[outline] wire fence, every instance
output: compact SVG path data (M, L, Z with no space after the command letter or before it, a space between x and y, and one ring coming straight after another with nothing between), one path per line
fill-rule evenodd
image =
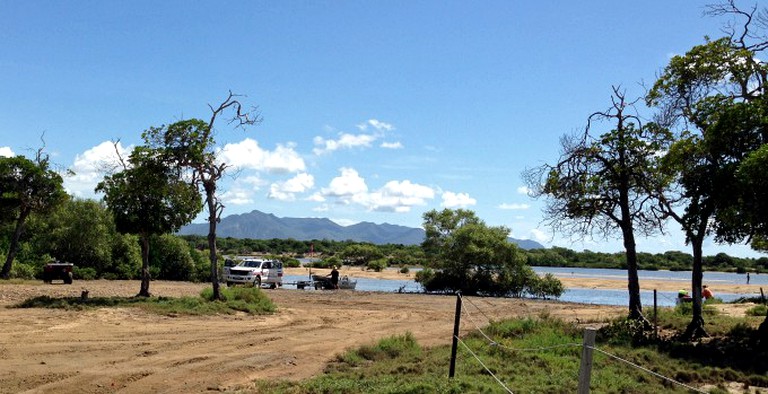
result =
M587 348L595 351L611 360L617 361L660 379L698 393L706 393L706 392L668 377L594 346L590 346L582 343L570 343L547 346L527 348L521 348L505 345L499 340L492 338L473 317L468 308L464 308L461 313L474 327L481 337L487 341L487 345L491 347L500 348L514 352L543 352L566 348ZM511 389L495 374L487 367L487 363L480 358L477 353L473 351L467 343L457 336L455 338L470 354L497 383L497 384L507 392L512 393ZM467 301L467 303L476 309L486 320L486 325L494 321L481 308L470 299L457 294L461 302ZM518 339L525 339L520 334L512 333ZM582 378L577 374L577 378Z

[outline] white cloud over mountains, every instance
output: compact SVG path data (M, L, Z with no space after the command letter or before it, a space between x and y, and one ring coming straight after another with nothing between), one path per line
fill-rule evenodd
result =
M371 119L356 126L359 130L364 132L372 128L373 132L369 134L367 133L356 134L346 133L339 133L337 139L328 139L318 136L313 139L315 147L313 153L319 156L343 149L366 148L370 148L376 140L383 138L386 132L396 130L393 125L375 119ZM402 148L401 142L383 142L380 146L387 149L395 149Z
M475 198L470 197L468 193L456 193L447 191L442 194L442 206L446 208L452 209L461 208L466 208L470 206L476 205L477 202Z
M286 181L273 183L270 187L270 191L268 197L274 199L282 201L292 201L296 200L296 194L306 192L314 186L314 178L311 174L305 173L300 173Z
M250 169L272 173L293 173L306 170L306 166L304 161L300 155L295 151L295 145L290 143L286 145L278 144L274 151L265 150L259 146L258 142L249 138L247 138L241 142L226 144L222 150L218 154L219 159L223 162L240 169Z
M334 176L322 171L323 158L315 157L310 170L301 153L297 151L297 144L292 142L277 144L273 150L265 149L254 139L246 138L241 141L226 144L217 151L217 160L228 165L229 169L219 185L219 198L226 206L242 206L260 203L265 198L280 202L312 204L309 208L317 212L333 212L333 206L345 205L370 212L382 212L403 213L413 211L415 207L434 205L439 201L445 208L456 208L476 205L477 201L466 193L444 192L437 186L427 186L405 179L377 179L377 187L370 187L366 178L350 165L339 168ZM106 141L77 155L71 168L76 174L65 178L65 187L69 193L79 197L96 197L93 190L106 174L116 169L117 157L113 143ZM382 149L405 149L399 141L379 141L396 128L392 124L371 119L357 126L362 132L358 134L340 133L337 139L314 138L312 152L316 155L329 154L340 149L369 148L376 146ZM132 146L124 147L118 144L121 155L125 158L129 156ZM0 154L14 154L9 148L0 148ZM318 184L318 176L323 176L323 184Z
M320 192L308 198L312 201L321 202L332 200L339 204L349 205L356 204L361 206L370 211L389 212L408 212L415 206L427 205L428 200L434 199L435 193L432 188L414 183L408 180L402 181L389 181L382 188L370 192L365 181L354 168L340 168L340 175L332 179L327 187L321 188Z

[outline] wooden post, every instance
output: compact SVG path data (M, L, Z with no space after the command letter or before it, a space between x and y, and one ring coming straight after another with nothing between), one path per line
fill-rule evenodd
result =
M588 394L590 391L590 386L593 348L595 343L596 329L594 328L586 328L584 332L583 345L579 375L578 389L577 394Z
M657 289L653 289L654 315L654 337L657 341L658 339L658 317L657 296Z
M764 305L766 302L765 295L762 287L760 287L761 296L761 300Z
M453 378L455 374L455 364L457 352L459 331L460 323L462 302L461 297L461 293L457 291L456 296L456 302L455 317L452 344L450 364L449 374L449 378Z

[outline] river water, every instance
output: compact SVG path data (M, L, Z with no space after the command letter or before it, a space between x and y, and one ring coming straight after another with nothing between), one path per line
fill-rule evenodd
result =
M560 301L591 304L614 305L628 305L628 299L627 290L616 290L577 288L568 288L564 294L559 298ZM556 267L532 267L537 274L542 275L550 273L560 277L611 279L625 280L627 275L625 270L611 269L578 268ZM356 291L407 292L419 292L423 291L420 285L412 280L397 280L362 278L352 278L357 280ZM742 274L718 272L704 272L704 283L715 291L716 297L728 302L744 296L739 294L724 293L717 291L718 284L746 284L746 275ZM679 282L681 289L689 289L691 277L691 271L642 271L638 272L640 280L659 280ZM677 292L657 291L657 302L659 306L674 306ZM768 275L760 275L752 273L750 277L750 284L768 285ZM644 306L653 306L653 291L641 291L641 301ZM287 287L292 283L309 279L305 276L286 275L283 279Z

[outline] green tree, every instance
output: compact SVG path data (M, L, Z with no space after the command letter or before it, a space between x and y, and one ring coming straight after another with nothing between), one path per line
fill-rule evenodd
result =
M612 106L606 111L593 113L588 119L588 124L584 134L562 137L562 154L557 163L527 170L524 177L534 197L545 197L548 202L544 211L545 219L555 229L571 236L591 236L596 233L604 237L620 236L623 240L627 267L629 299L629 318L643 320L638 271L635 231L648 236L663 226L663 219L656 209L658 194L665 189L668 180L658 168L658 154L665 149L670 139L669 132L653 124L643 125L638 116L628 113L633 103L627 102L623 93L618 88L613 88ZM593 127L597 121L609 121L613 129L595 137Z
M161 235L152 237L151 241L150 258L150 266L158 272L158 279L181 281L190 281L196 278L195 262L191 254L188 245L182 239L170 234L163 234Z
M243 106L234 94L230 91L228 97L217 107L209 106L212 112L210 120L206 122L199 119L194 119L179 121L167 127L149 129L144 133L144 137L153 147L163 150L167 161L172 162L177 168L190 170L191 185L203 189L209 224L208 243L211 279L214 299L220 299L218 259L216 240L216 228L224 208L216 194L218 181L223 177L228 167L227 163L219 162L216 157L214 127L218 118L228 111L234 113L229 123L241 128L259 123L261 119L254 110L244 111Z
M34 241L37 246L38 251L47 253L57 260L74 264L80 268L90 267L96 270L98 277L111 266L113 239L117 235L111 214L104 205L94 200L69 199L41 220L45 222L43 228L39 228Z
M24 230L26 221L32 212L44 213L49 211L65 200L66 194L62 185L63 181L60 175L49 168L49 157L39 150L34 161L21 156L9 157L0 157L0 208L3 214L3 218L11 218L14 223L13 230L2 270L0 274L0 278L9 279L13 261L18 250L20 239Z
M737 15L746 21L729 36L695 46L684 55L673 57L649 93L647 102L660 108L670 125L679 125L680 135L665 157L666 172L675 174L679 189L678 193L671 195L665 206L670 216L680 224L693 251L692 291L693 295L693 316L684 336L692 338L706 335L701 307L701 290L703 271L702 245L705 238L714 233L717 241L738 242L761 232L767 222L765 174L768 168L759 158L768 136L766 97L766 81L768 68L759 58L759 54L768 44L765 40L752 45L746 41L757 37L751 24L757 20L754 9L750 12L742 12L732 1L710 7L710 13L716 15ZM750 163L757 164L756 171L750 171Z
M351 265L362 266L367 266L371 261L379 259L383 257L383 254L376 245L368 244L354 244L346 247L343 250L339 255L340 258Z
M122 233L137 234L141 242L142 265L141 278L141 286L138 296L149 297L150 272L149 258L150 236L177 231L180 227L190 222L202 208L200 196L196 188L184 180L179 172L166 164L158 151L144 147L136 147L131 154L128 163L121 172L106 176L102 182L97 186L96 191L105 193L104 200L113 214L117 230Z
M471 211L446 209L439 212L434 210L424 213L424 227L427 231L427 237L423 243L426 254L436 260L439 270L416 276L428 291L439 290L461 291L465 294L505 295L515 293L515 286L519 286L521 278L530 278L532 271L525 264L525 255L512 243L507 240L509 229L502 227L489 227Z
M111 266L104 272L99 274L105 278L126 279L135 279L139 277L142 266L142 259L140 243L137 236L132 234L124 234L116 233L112 240L112 251Z
M423 224L425 231L425 239L422 244L422 248L427 255L439 255L440 251L445 247L445 243L450 235L458 228L467 224L476 224L482 222L473 211L461 209L453 210L449 209L445 209L441 211L433 210L427 212L423 214L424 220Z

